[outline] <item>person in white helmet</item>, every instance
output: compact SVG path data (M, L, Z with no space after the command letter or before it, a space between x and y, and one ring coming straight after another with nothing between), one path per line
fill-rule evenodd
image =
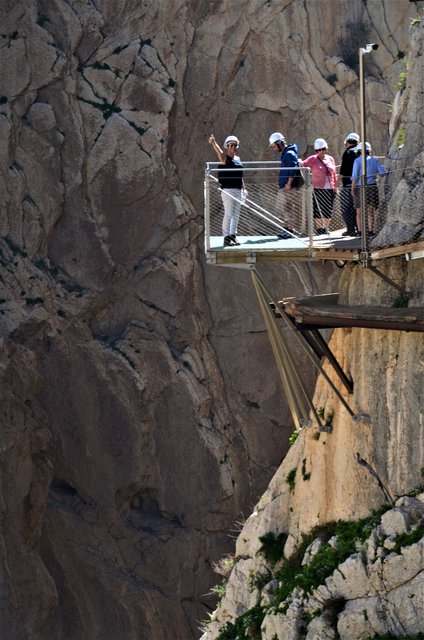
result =
M224 209L224 215L222 223L222 230L224 238L224 246L239 246L240 244L237 239L237 230L241 204L242 190L244 186L243 179L243 166L238 155L236 155L239 145L239 139L234 135L227 136L224 142L224 150L219 146L213 134L209 135L209 142L213 147L221 164L219 168L226 170L218 172L218 178L221 189L221 193Z
M369 142L365 142L366 164L365 201L367 212L367 221L368 227L367 231L370 236L374 236L377 232L375 216L375 212L379 205L379 198L377 182L377 177L384 173L384 168L376 157L371 154L371 146ZM361 225L360 190L362 170L362 162L361 158L363 145L361 141L354 149L358 155L353 165L351 190L353 199L357 214L357 218L358 236L362 233Z
M316 153L303 160L303 165L311 169L313 191L313 213L317 235L330 233L330 227L336 190L337 174L334 158L327 153L328 147L326 140L322 138L317 138L314 142L314 149Z
M351 180L353 165L357 155L354 149L359 142L360 138L357 133L353 132L347 135L344 141L345 149L343 153L338 180L338 187L341 187L340 196L340 201L342 214L346 227L346 231L341 234L344 236L356 236L358 231L356 225L356 212L351 191Z
M299 165L298 156L298 148L296 144L287 144L285 138L281 132L274 132L269 137L269 145L274 152L280 156L280 166L278 186L279 190L277 197L276 207L279 213L283 215L282 222L284 228L281 232L277 234L279 238L287 239L293 237L293 232L296 226L296 206L297 202L296 187L296 181L300 174L296 169Z

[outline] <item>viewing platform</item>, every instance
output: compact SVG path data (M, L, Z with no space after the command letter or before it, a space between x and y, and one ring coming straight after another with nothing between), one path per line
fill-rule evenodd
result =
M347 327L414 332L424 332L424 311L422 307L408 307L410 293L378 268L373 261L399 256L409 259L424 258L424 237L407 243L400 241L406 225L397 222L398 211L390 207L391 198L409 169L386 170L375 187L361 186L361 200L358 215L346 216L346 188L324 196L312 188L310 170L302 167L303 186L282 193L278 186L280 162L243 162L243 189L221 189L220 182L225 185L225 169L216 162L207 164L205 176L205 251L208 264L249 268L253 284L296 430L300 430L314 419L322 431L329 431L332 426L323 422L302 379L288 344L296 344L314 369L321 374L354 421L371 423L371 416L355 411L350 398L354 389L353 381L344 370L320 330ZM356 262L372 271L399 293L395 307L368 305L350 306L339 304L339 293L279 300L269 289L256 268L255 264L312 261L334 261L339 267ZM222 192L227 202L236 202L233 213L239 211L236 239L229 235L225 244L222 226L224 215ZM345 397L323 366L323 358L327 359L349 397ZM393 242L393 230L399 228L399 241ZM414 180L422 177L414 171ZM346 221L351 224L348 235Z
M301 168L305 184L299 189L291 190L290 211L283 211L279 199L278 178L281 164L277 161L265 162L243 162L243 179L247 192L240 197L240 211L237 238L239 246L224 246L222 227L224 211L218 177L219 166L217 162L207 163L205 175L205 251L208 264L233 266L246 264L292 262L327 260L335 261L341 266L347 262L362 262L365 256L367 260L376 260L404 255L408 259L424 257L424 239L406 243L385 242L386 234L381 232L387 219L388 203L401 176L400 172L391 172L390 181L386 173L378 183L379 203L373 214L373 229L367 228L364 234L347 236L342 211L342 189L338 190L335 196L328 233L317 234L318 219L313 216L315 198L309 169ZM364 187L365 193L370 188Z

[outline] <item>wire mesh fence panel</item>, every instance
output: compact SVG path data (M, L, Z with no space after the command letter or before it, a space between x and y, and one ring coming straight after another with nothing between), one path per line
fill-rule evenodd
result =
M370 232L373 236L377 236L387 221L388 204L402 176L403 171L394 170L390 171L386 168L384 174L378 175L367 176L367 183L371 180L376 183L376 188L368 184L364 188L365 196L364 203L367 207L364 211L363 216L366 220L365 231ZM368 223L368 209L368 205L372 210L372 216ZM385 160L382 156L377 159L383 164ZM358 219L361 213L358 210ZM389 165L390 159L386 159Z
M225 201L231 199L233 203L233 215L237 217L237 236L247 238L265 238L286 239L307 237L308 226L306 200L307 187L285 191L278 186L279 166L257 170L253 169L243 171L243 178L244 188L240 190L222 189L215 171L211 171L206 178L209 182L208 192L209 202L209 221L210 235L224 239L226 234L225 225Z
M225 198L233 202L236 221L234 228L241 245L260 245L262 249L323 248L331 247L364 250L387 247L394 244L393 235L402 205L402 194L422 183L423 172L421 167L393 168L393 163L381 176L366 175L366 181L375 183L357 187L352 191L351 186L333 190L312 188L309 170L302 168L306 183L300 188L290 189L278 188L281 168L278 162L246 162L242 171L244 188L235 190L222 189L218 177L218 163L208 163L205 182L205 226L208 236L206 240L207 249L224 247L226 210L224 204ZM405 242L399 225L399 244ZM412 212L412 216L419 217L416 212Z
M264 173L257 172L254 176L246 175L245 181L248 189L248 203L252 210L255 210L262 223L261 227L263 234L273 233L285 238L306 236L308 227L306 216L306 202L308 189L304 187L287 190L279 187L279 170L275 169Z

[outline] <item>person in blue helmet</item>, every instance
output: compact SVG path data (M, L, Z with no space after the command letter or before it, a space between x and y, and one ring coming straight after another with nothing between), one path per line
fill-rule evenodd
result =
M293 232L298 225L297 223L296 206L297 198L296 196L295 179L300 172L295 170L299 165L298 156L298 148L296 144L287 144L285 138L281 132L274 132L269 137L269 145L274 152L280 156L280 164L281 168L279 172L278 188L279 188L276 205L279 215L282 215L282 223L285 230L277 234L279 238L288 238L293 237Z

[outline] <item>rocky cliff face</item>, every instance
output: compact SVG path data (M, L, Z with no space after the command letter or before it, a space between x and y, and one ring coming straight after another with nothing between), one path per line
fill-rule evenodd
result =
M240 533L236 546L236 556L223 601L205 630L203 640L255 637L265 640L287 640L336 638L355 640L377 637L413 636L424 629L423 605L415 606L415 596L421 604L424 586L422 478L424 471L424 450L422 444L424 369L424 341L421 333L359 329L337 329L332 335L330 345L343 368L353 379L354 393L344 396L357 416L369 416L371 420L353 420L321 375L315 388L314 405L321 409L327 427L321 430L314 425L304 428ZM390 204L390 215L383 234L410 240L423 237L424 225L423 210L415 204L423 195L423 173L419 141L424 139L420 105L424 76L422 61L424 42L424 25L420 21L412 28L408 87L393 118L408 128L404 148L389 152L403 164L403 178L398 182ZM345 267L340 283L342 304L391 306L396 304L400 292L376 273L358 265ZM408 261L398 258L379 262L375 265L383 275L409 294L408 307L423 306L424 298L422 260ZM384 502L396 507L375 520L372 532L364 520L356 525L355 548L333 565L334 557L348 548L343 528L333 538L334 521L363 519ZM302 536L311 531L316 535L306 553ZM395 501L407 489L415 496L419 485L420 500L403 497Z
M247 515L286 453L290 420L247 272L206 269L202 256L202 166L210 151L205 140L212 129L219 138L234 130L241 139L244 158L266 158L268 132L280 128L306 152L316 134L329 137L337 150L347 131L358 128L357 46L365 39L383 43L368 67L369 132L378 153L386 151L389 102L408 46L407 25L417 9L405 0L367 6L359 2L324 3L224 2L38 2L2 0L0 66L1 204L0 227L2 420L1 429L1 637L6 639L165 638L198 638L198 621L204 618L211 601L205 595L213 581L210 564L230 547L228 533L235 521ZM292 265L267 269L267 280L282 296L335 290L339 273L330 265L309 267ZM312 390L315 375L306 373L307 383ZM371 431L366 432L370 450L374 446ZM299 510L301 528L309 524ZM416 347L405 341L405 353Z
M261 544L256 559L238 558L219 610L212 615L202 639L241 640L248 638L260 638L264 640L325 640L399 637L404 638L419 638L418 631L424 627L424 613L422 604L424 593L424 496L421 492L418 498L405 496L397 500L393 508L354 522L332 523L306 537L295 547L287 536L269 533L261 537Z

